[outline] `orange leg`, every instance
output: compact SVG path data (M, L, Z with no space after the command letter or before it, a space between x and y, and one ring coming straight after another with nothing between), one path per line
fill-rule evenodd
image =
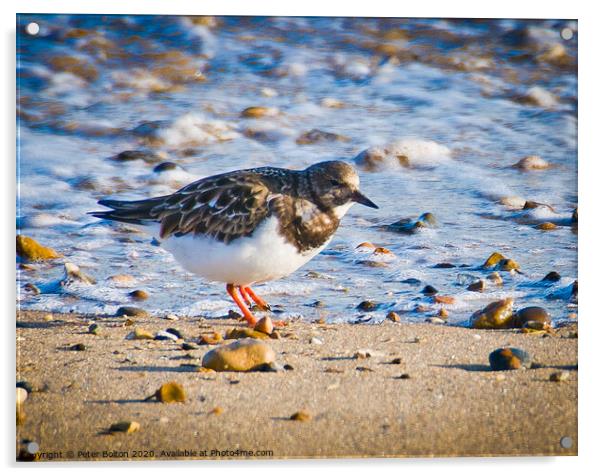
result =
M233 284L227 284L226 290L230 296L234 301L242 312L247 322L250 326L254 326L256 323L256 319L245 304L240 298L236 292L236 289Z
M248 286L247 286L243 288L253 300L261 309L262 310L267 311L265 310L270 310L270 308L269 304L260 297L256 295L252 289Z
M238 286L238 288L239 292L243 299L247 307L249 307L251 306L251 302L249 297L244 287L245 286Z

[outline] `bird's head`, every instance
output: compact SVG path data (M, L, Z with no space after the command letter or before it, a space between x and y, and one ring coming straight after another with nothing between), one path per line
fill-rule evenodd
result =
M343 210L343 215L353 203L358 203L373 208L380 208L359 191L359 177L356 171L352 166L345 162L339 161L327 161L315 164L309 167L307 171L313 194L319 203L327 208Z

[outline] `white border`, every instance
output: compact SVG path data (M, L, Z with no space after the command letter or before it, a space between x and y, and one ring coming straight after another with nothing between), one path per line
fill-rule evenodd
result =
M494 475L526 470L566 475L568 470L588 474L600 465L597 455L602 426L600 420L600 387L602 359L598 348L602 339L600 305L596 297L602 284L599 230L601 200L597 192L600 188L600 162L601 110L600 91L602 80L600 65L602 18L596 13L595 2L506 0L495 2L465 0L402 2L392 0L346 1L305 0L298 2L255 0L188 1L114 0L79 1L69 0L35 0L5 1L0 4L4 46L1 50L3 70L1 77L4 108L0 117L0 129L5 146L3 159L4 177L2 208L4 221L2 275L4 334L6 338L4 376L10 398L3 392L3 401L7 416L1 438L5 465L14 470L14 428L12 424L12 388L14 381L14 246L15 186L14 145L15 123L14 34L16 13L120 13L258 15L280 15L441 17L522 18L570 18L579 20L579 187L581 231L579 237L580 318L581 336L579 344L580 376L579 395L579 458L502 458L482 459L464 458L429 460L374 460L324 461L199 463L109 464L61 464L44 465L44 471L54 473L72 470L97 472L120 468L128 470L159 471L175 465L178 471L253 472L286 472L287 476L322 469L329 471L394 473L419 471L429 473Z

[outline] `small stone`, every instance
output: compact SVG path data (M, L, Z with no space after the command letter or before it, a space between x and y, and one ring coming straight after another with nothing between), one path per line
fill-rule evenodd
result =
M158 399L157 400L163 403L184 402L186 401L186 394L184 388L179 383L175 382L170 382L165 384L164 384L156 391L154 396Z
M274 328L271 318L268 316L266 316L262 318L254 325L254 330L269 335L273 332Z
M201 334L199 338L199 342L202 344L209 345L215 345L221 343L223 340L221 333L217 332L212 332L205 334Z
M311 420L311 415L307 412L302 410L297 412L292 415L291 414L290 420L304 422Z
M75 351L83 351L87 350L87 348L84 343L79 343L69 347L68 350Z
M320 339L314 336L313 338L312 336L309 342L309 343L313 345L323 345L324 342Z
M179 339L184 339L184 334L177 329L175 328L168 328L164 331L176 336Z
M24 286L24 290L25 290L32 293L34 295L38 295L42 292L41 291L38 286L32 283L26 283Z
M425 305L419 304L414 309L415 312L422 313L428 312L432 309L431 308Z
M136 328L134 331L129 334L126 338L128 340L154 340L154 336L155 337L152 333L147 330L140 328Z
M438 290L432 286L431 285L427 285L421 290L422 294L424 294L428 296L432 296L438 293Z
M248 107L241 112L241 116L245 118L255 118L268 117L277 115L279 111L275 108L256 106L252 107Z
M197 350L198 348L195 344L187 342L186 342L181 345L182 350L190 351L188 350Z
M374 301L366 300L367 301L363 301L355 308L362 311L368 312L376 310L377 306L377 305Z
M116 433L120 432L130 434L135 432L140 429L140 423L133 421L121 421L111 425L108 431L110 433Z
M437 316L440 318L445 320L446 319L449 317L449 313L445 308L441 308L438 313Z
M548 231L554 230L558 228L558 226L553 223L549 222L545 222L538 224L535 228L539 230Z
M16 403L17 407L22 405L28 397L28 391L24 388L20 387L16 387Z
M149 316L148 312L143 309L131 306L121 306L116 312L115 317L140 317L144 318Z
M487 259L483 265L483 268L493 268L502 260L506 258L501 254L497 252L493 252Z
M388 249L384 247L378 247L374 249L373 253L376 254L387 254L385 255L393 254L393 252Z
M226 331L224 338L228 340L235 339L243 339L247 338L258 339L267 339L270 337L263 332L259 332L253 329L247 328L233 328Z
M361 248L368 248L375 249L376 247L375 245L369 242L363 242L358 245L357 245L356 249Z
M257 368L264 364L268 364L276 360L275 352L266 344L256 339L242 339L227 345L223 345L212 350L205 354L202 361L202 366L217 371L249 371Z
M532 362L528 353L522 349L506 347L505 348L501 348L494 351L489 355L490 368L495 371L508 370L514 370L523 368L526 369L531 368Z
M474 282L470 284L467 288L467 290L475 292L482 292L486 289L486 285L484 280L480 279L480 280Z
M393 311L391 311L386 315L386 319L390 320L394 322L400 322L401 320L400 315Z
M577 224L578 222L578 208L575 208L572 214L571 221L573 224Z
M300 145L304 145L320 143L333 142L339 141L346 142L350 140L347 137L337 134L316 129L313 129L309 131L304 133L296 139L296 143Z
M154 340L163 341L168 340L172 341L176 341L179 339L178 336L166 331L160 331L155 335Z
M354 354L353 358L356 359L364 359L372 357L375 354L373 350L367 349L360 349Z
M388 264L382 261L368 260L360 260L356 262L358 264L366 266L373 268L383 268L388 267Z
M499 272L495 271L493 272L487 276L487 279L493 284L499 286L503 285L503 280Z
M17 254L20 258L31 262L49 260L55 259L61 257L61 255L51 248L43 246L32 238L22 235L16 235L16 250Z
M174 314L167 314L165 317L166 320L176 321L179 320L178 316L177 316Z
M289 364L286 364L283 366L284 370L289 371L295 370L293 366Z
M210 413L208 414L213 415L218 416L222 414L223 414L224 411L222 407L217 406L208 412Z
M498 268L501 270L505 271L520 270L520 266L519 265L515 260L509 259L502 259L498 264Z
M269 335L271 339L277 339L275 340L281 339L281 335L279 331L275 330Z
M34 389L34 388L29 382L25 381L20 381L16 383L16 388L22 388L28 392L26 393L31 393L35 391L43 391L39 389Z
M402 281L401 282L405 284L417 285L421 283L421 280L420 280L416 278L408 278Z
M560 274L559 273L555 271L551 271L541 280L543 281L552 282L556 282L560 280L561 278Z
M479 329L499 329L511 327L513 322L512 315L513 317L512 308L514 300L511 298L501 300L497 301L491 303L483 309L475 312L470 319L471 327Z
M137 160L142 160L148 163L152 163L161 160L160 156L154 152L145 150L127 150L119 153L111 157L110 156L110 160L121 162L129 162Z
M157 173L161 173L173 170L175 170L179 167L176 163L167 161L168 162L163 162L157 165L153 168L153 172Z
M60 282L60 286L65 286L71 283L77 282L82 283L88 285L92 285L96 284L96 280L93 278L83 273L78 266L67 261L64 265L64 275Z
M408 373L404 373L400 375L396 378L404 380L406 379L410 379L411 378L409 374Z
M50 322L54 321L54 318L52 314L46 314L43 316L43 320L46 322Z
M540 157L535 155L531 155L533 156L528 156L523 158L513 165L513 167L518 168L522 170L540 170L545 169L550 167L549 163Z
M398 357L397 357L393 359L388 363L394 365L399 365L403 364L403 362L402 358Z
M525 203L525 199L521 197L515 196L509 196L501 198L499 203L509 208L514 209L521 209L523 208Z
M568 380L570 376L569 372L565 371L557 371L559 372L554 372L550 374L549 379L550 381L555 382L563 382Z
M135 290L129 293L130 297L135 300L140 301L148 299L149 295L148 291L143 290L139 289L141 290Z
M99 335L100 333L100 326L96 323L92 323L88 328L88 333L95 335Z
M451 296L437 295L435 296L434 297L434 302L437 303L446 304L450 304L448 305L454 304L455 300L455 298Z
M541 307L535 306L529 306L521 309L517 311L513 317L513 326L519 328L524 327L526 323L531 322L538 322L547 325L551 324L551 319L550 315L547 310Z
M434 266L434 268L439 269L446 269L455 268L456 266L456 265L446 262L442 262L444 263L439 263Z
M433 324L445 324L446 322L446 321L438 317L429 317L424 321Z

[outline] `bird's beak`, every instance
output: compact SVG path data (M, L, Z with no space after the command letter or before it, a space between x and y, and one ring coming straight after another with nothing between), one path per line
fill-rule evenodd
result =
M371 208L378 209L379 207L373 202L359 191L360 190L355 190L352 195L351 200L355 202L366 206Z

